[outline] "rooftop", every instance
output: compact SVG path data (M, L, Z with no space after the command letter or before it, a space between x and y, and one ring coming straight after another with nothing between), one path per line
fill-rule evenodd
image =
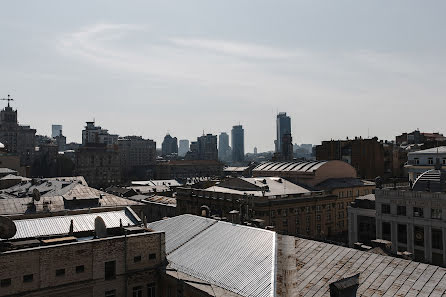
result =
M273 296L274 289L275 269L276 236L274 232L215 220L192 215L183 215L148 224L150 228L156 231L166 231L166 251L169 264L168 268L173 269L243 296L252 296L265 297Z
M303 194L308 194L312 192L305 188L290 182L280 177L258 177L254 178L233 178L225 180L205 190L210 191L228 193L244 195L245 194L257 196L273 196L280 195Z
M21 239L29 239L48 236L68 234L70 229L71 219L73 222L73 233L89 231L94 231L95 227L95 221L96 217L101 217L104 221L106 228L115 228L120 227L120 222L122 222L122 226L133 226L140 223L140 220L129 207L121 210L100 212L95 212L80 214L58 216L54 216L34 218L13 220L17 229L16 235L10 240Z
M446 154L446 146L439 146L441 147L436 147L428 149L411 152L408 153L408 155L426 154L438 154L436 153L442 154Z
M180 274L185 274L243 296L330 296L329 287L330 283L359 274L359 286L357 296L439 296L446 293L446 269L441 267L388 256L295 237L278 235L273 232L192 215L183 215L149 224L149 227L157 231L166 231L166 251L169 264L168 269L174 269Z
M331 178L333 179L328 179L319 184L314 187L321 190L331 190L341 188L359 187L362 186L375 186L375 183L370 181L358 179L359 178Z
M0 215L29 214L43 212L56 212L70 209L70 206L64 204L66 200L71 201L75 198L80 200L87 199L98 199L97 207L114 207L123 206L142 205L141 203L103 192L93 188L77 184L63 195L58 195L52 196L42 195L40 201L34 201L35 209L32 206L33 198L28 196L21 198L14 197L9 199L10 195L4 199L0 199Z
M323 165L329 161L291 161L289 162L266 162L259 165L252 170L255 171L287 171L308 172L312 172L316 170Z

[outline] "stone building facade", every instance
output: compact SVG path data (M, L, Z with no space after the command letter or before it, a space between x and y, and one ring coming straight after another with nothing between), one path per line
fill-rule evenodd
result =
M83 176L89 185L93 187L101 187L105 188L110 185L118 183L121 181L121 172L119 151L118 151L117 147L109 148L104 144L97 144L93 145L83 146L76 152L76 165L75 169L76 175Z
M57 244L55 239L50 245L5 251L0 254L0 296L40 296L44 297L69 296L104 296L108 297L127 296L155 296L160 289L161 279L159 268L165 265L166 258L165 251L165 236L163 232L145 232L126 236L123 235L98 239Z

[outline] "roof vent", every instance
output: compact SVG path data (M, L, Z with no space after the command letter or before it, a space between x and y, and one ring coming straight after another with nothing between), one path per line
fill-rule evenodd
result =
M329 286L330 290L330 296L333 297L355 297L356 295L357 290L359 286L359 274L360 276L359 272L358 274L342 279L339 280L330 284Z

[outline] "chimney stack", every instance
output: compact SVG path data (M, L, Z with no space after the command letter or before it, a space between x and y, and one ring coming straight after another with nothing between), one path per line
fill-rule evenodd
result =
M360 276L359 272L358 274L342 279L339 280L330 284L329 286L330 290L330 296L333 297L356 297L356 293L359 286L359 274Z

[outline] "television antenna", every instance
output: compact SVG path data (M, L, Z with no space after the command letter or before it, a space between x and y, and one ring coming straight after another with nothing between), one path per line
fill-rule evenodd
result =
M8 239L14 237L17 231L17 229L15 223L10 219L6 217L2 216L0 216L0 238L3 239Z

